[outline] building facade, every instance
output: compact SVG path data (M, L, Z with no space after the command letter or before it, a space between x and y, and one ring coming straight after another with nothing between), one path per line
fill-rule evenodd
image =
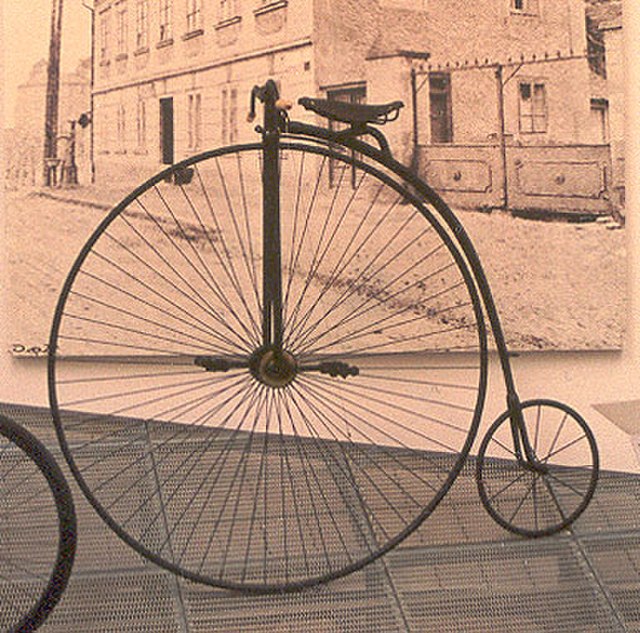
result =
M560 148L561 163L582 163L590 147L605 144L597 125L593 125L592 96L593 73L586 57L585 0L459 0L416 2L393 0L98 0L95 5L95 82L94 89L95 157L98 176L116 177L119 172L141 178L206 147L246 140L256 135L245 120L251 86L273 76L287 97L312 95L352 101L380 102L401 99L407 106L399 120L384 128L399 159L415 162L439 188L465 204L495 206L507 204L505 184L510 176L494 148L500 143L514 148L512 160L521 182L536 180L533 169L524 169L518 147ZM596 166L570 168L571 174L557 173L532 187L541 187L539 204L550 204L542 189L554 197L569 185L600 199L584 203L600 209L604 163L599 158ZM298 107L292 114L297 118L311 118ZM591 189L583 181L596 178ZM576 145L575 156L565 148Z
M247 140L256 136L252 126L246 120L252 86L270 77L280 79L283 90L292 95L313 94L315 90L312 67L312 23L311 0L279 0L271 3L254 0L99 0L95 6L95 76L94 93L95 155L97 178L117 178L119 173L139 179L205 148Z

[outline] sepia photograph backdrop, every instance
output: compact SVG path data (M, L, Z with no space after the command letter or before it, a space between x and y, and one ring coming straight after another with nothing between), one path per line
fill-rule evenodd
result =
M416 170L452 207L479 252L511 349L520 351L617 349L621 346L625 323L624 76L622 2L615 0L481 0L469 2L386 0L98 0L35 0L3 5L3 165L12 322L10 351L17 356L44 356L55 305L65 278L81 248L112 206L156 172L207 149L260 140L247 116L251 87L275 78L282 95L294 103L290 118L328 125L296 104L299 97L312 96L356 103L404 102L399 118L383 128L396 158Z

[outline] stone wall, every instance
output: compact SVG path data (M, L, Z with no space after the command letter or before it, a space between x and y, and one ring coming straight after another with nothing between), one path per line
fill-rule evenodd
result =
M611 212L611 170L610 149L608 145L562 145L530 146L511 145L506 148L506 184L500 148L497 144L468 145L452 145L420 146L420 173L427 181L451 206L463 208L492 208L505 206L505 184L508 209L546 216L550 213L564 213L586 215L607 214Z

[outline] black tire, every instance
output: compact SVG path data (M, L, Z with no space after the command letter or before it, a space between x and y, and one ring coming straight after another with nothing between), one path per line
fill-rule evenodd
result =
M565 404L551 400L537 399L521 403L526 429L536 457L549 471L545 473L537 472L525 468L517 462L514 450L509 412L503 413L491 426L484 437L478 454L476 475L480 497L485 508L495 521L509 531L526 537L538 537L554 534L570 526L588 506L597 485L599 470L599 456L594 436L584 419L574 410Z
M76 548L76 521L73 501L65 478L50 452L29 432L7 417L0 415L0 497L3 503L0 518L1 552L0 571L0 628L11 633L25 633L35 631L45 620L61 599L71 574Z
M162 172L134 191L105 218L80 253L65 283L55 313L50 342L49 371L50 402L63 451L82 490L104 520L132 547L158 564L189 579L215 586L258 592L290 591L342 576L361 567L401 542L431 513L458 475L477 431L486 389L487 350L485 325L474 281L452 237L437 219L428 200L418 200L401 178L374 162L355 161L324 146L285 142L281 148L281 219L285 345L290 355L289 376L277 384L260 375L265 353L261 348L261 143L225 148L196 156Z

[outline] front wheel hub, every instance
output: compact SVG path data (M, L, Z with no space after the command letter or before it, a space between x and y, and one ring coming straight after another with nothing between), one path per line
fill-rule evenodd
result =
M273 349L261 350L256 351L252 356L249 366L252 374L257 380L266 385L273 388L282 388L290 384L294 379L297 373L297 363L293 355L286 351Z

